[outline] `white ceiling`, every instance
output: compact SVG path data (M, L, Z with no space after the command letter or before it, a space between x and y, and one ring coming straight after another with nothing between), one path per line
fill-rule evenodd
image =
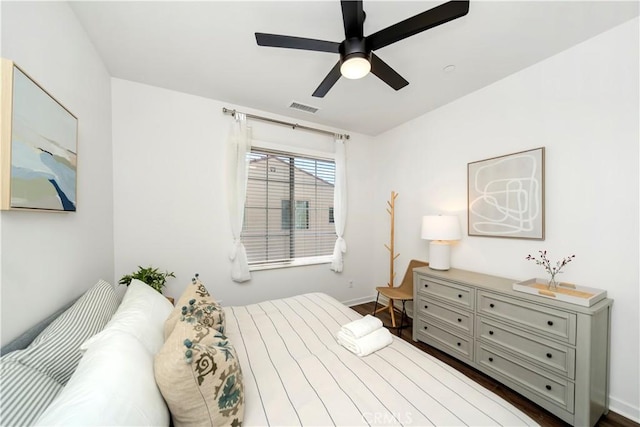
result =
M637 16L638 1L499 1L471 0L469 15L377 50L376 54L411 83L397 93L372 74L360 80L340 79L323 99L310 96L338 59L336 54L256 46L254 32L282 34L341 42L344 38L339 0L301 1L101 1L71 2L71 6L93 42L112 76L262 110L324 125L328 128L376 135L492 83ZM441 1L364 1L366 19L363 33L367 35L445 2ZM319 111L313 115L287 108L292 101L317 107ZM454 64L455 72L447 73L443 69Z

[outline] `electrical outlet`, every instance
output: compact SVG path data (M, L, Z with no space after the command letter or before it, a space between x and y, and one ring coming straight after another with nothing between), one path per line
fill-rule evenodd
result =
M348 286L349 288L353 288L353 280L349 280L348 282Z

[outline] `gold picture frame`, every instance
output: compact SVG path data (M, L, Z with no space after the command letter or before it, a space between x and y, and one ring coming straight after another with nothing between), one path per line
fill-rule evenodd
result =
M1 107L0 124L0 210L31 210L57 212L72 212L76 210L77 178L77 149L78 121L76 117L12 61L3 58L0 65L1 83L0 103Z

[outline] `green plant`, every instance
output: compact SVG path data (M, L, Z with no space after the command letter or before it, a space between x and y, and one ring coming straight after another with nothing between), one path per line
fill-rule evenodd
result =
M154 289L161 293L168 277L175 277L174 273L166 271L162 272L157 269L150 266L145 268L138 266L139 269L132 274L123 276L119 281L119 284L128 286L133 279L137 279L147 284Z

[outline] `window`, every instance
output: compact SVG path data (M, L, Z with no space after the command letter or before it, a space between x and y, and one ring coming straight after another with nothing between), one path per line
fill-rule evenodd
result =
M303 201L295 200L295 212L293 216L295 221L295 229L309 229L309 201ZM289 230L291 227L291 200L287 199L288 200L282 200L282 230Z
M255 148L248 154L249 166L245 218L241 239L246 249L250 267L262 266L299 264L315 262L328 262L332 254L336 238L335 228L332 220L335 173L335 164L332 160L313 158L292 153L276 152Z

